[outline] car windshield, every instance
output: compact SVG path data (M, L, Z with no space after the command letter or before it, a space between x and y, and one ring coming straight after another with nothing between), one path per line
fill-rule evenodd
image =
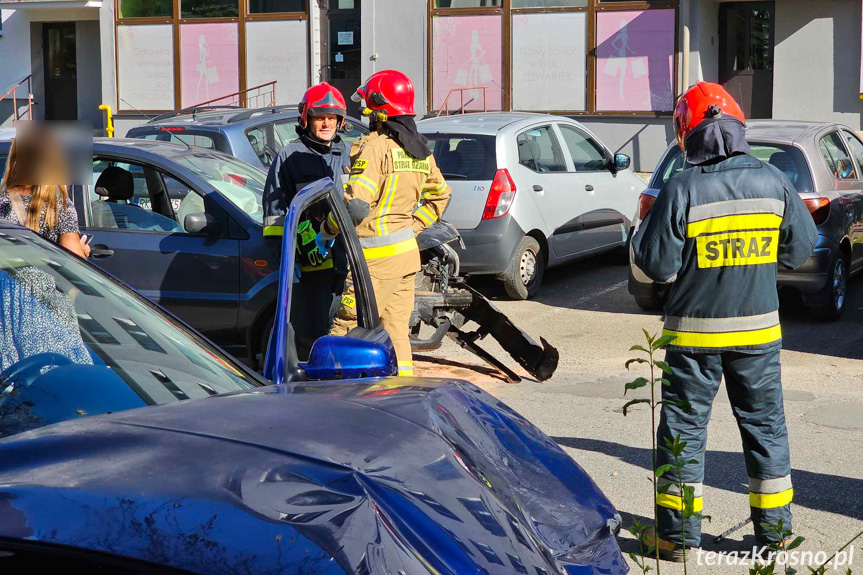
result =
M457 180L492 180L495 175L496 167L495 144L496 140L495 136L461 134L428 133L424 134L429 141L428 145L434 156L436 162L445 178Z
M807 162L800 150L793 146L768 143L750 142L750 154L763 162L773 165L785 174L794 185L796 190L801 193L813 191L813 186ZM688 163L684 163L684 156L676 146L666 157L652 178L650 188L660 189L676 174L693 166Z
M263 385L262 381L163 312L82 261L24 228L0 228L0 438L60 421L248 389Z
M186 154L176 158L176 162L194 172L223 194L229 200L260 224L263 220L262 198L266 177L265 173L245 163L228 156L213 154Z

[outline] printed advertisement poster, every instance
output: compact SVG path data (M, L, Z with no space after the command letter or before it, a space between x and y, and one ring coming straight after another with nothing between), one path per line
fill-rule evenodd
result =
M586 63L586 13L573 13L545 14L517 14L513 16L512 33L512 106L513 110L538 111L585 111Z
M247 86L252 87L276 80L276 104L290 104L299 102L308 85L308 60L307 21L303 20L296 21L248 22L246 39L247 45ZM260 94L269 96L269 87ZM273 50L273 46L278 46L279 50ZM254 97L255 92L251 92L250 98Z
M673 83L675 24L675 10L648 10L642 11L600 12L597 16L597 76L596 110L601 111L672 111L674 102Z
M118 56L119 110L127 111L142 110L171 110L175 109L174 90L174 58L172 25L162 25L132 26L118 26Z
M234 23L208 23L204 24L184 24L180 26L182 95L182 106L187 107L237 92L239 88L238 25Z
M433 19L433 107L440 110L451 89L469 87L486 86L486 101L488 110L500 110L502 105L502 20L500 15L483 16L437 17ZM483 90L464 91L465 108L469 110L483 110ZM455 91L449 98L449 110L458 109L461 104L461 94Z

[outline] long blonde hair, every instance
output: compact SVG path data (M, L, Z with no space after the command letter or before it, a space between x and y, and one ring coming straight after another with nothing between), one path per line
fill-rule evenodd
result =
M26 222L18 222L37 232L40 228L41 212L45 208L45 225L52 230L59 222L58 196L62 199L62 208L66 210L68 205L67 186L63 183L66 172L65 160L59 145L55 139L41 131L37 133L19 133L12 142L5 170L0 187L0 195L8 195L9 191L29 185L32 189L31 200L27 211Z

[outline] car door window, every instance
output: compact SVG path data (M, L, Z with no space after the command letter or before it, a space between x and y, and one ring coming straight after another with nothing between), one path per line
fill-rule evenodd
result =
M834 176L839 180L857 179L857 177L853 163L842 139L839 132L835 131L821 138L819 144L820 150L824 159Z
M597 171L604 170L608 163L606 153L602 146L586 133L576 127L563 124L559 124L562 136L573 163L574 168L576 172Z
M265 124L253 128L246 131L246 137L250 144L256 155L264 166L269 167L283 145L276 136L271 124Z
M175 209L167 192L162 173L154 168L133 163L116 161L104 158L96 158L93 163L93 185L89 187L89 196L85 204L90 229L117 229L121 230L175 233L184 231L175 218Z
M245 163L225 155L219 154L199 153L201 154L186 154L177 158L176 163L192 171L218 191L228 200L259 224L263 221L262 197L266 177L265 173ZM179 212L185 212L182 205Z
M536 172L545 173L566 171L566 164L558 142L550 126L541 126L543 127L532 128L523 132L517 136L517 145L520 164Z
M850 149L852 157L854 161L855 167L858 171L858 174L863 174L863 144L854 134L847 130L843 130L843 133Z

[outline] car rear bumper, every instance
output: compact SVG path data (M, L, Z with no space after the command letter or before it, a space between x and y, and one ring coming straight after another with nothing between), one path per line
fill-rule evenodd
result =
M460 259L460 270L466 273L477 274L498 274L504 272L508 266L514 252L525 233L510 215L490 220L484 220L475 228L471 230L458 230L465 246L464 250L454 244Z
M796 289L804 293L814 293L823 288L828 278L831 259L835 251L840 249L839 245L822 235L819 235L818 242L812 254L806 262L798 268L791 270L780 268L777 275L777 285L781 287L788 287ZM638 296L648 296L652 294L654 283L647 278L634 264L630 263L628 283L628 290L631 295Z

